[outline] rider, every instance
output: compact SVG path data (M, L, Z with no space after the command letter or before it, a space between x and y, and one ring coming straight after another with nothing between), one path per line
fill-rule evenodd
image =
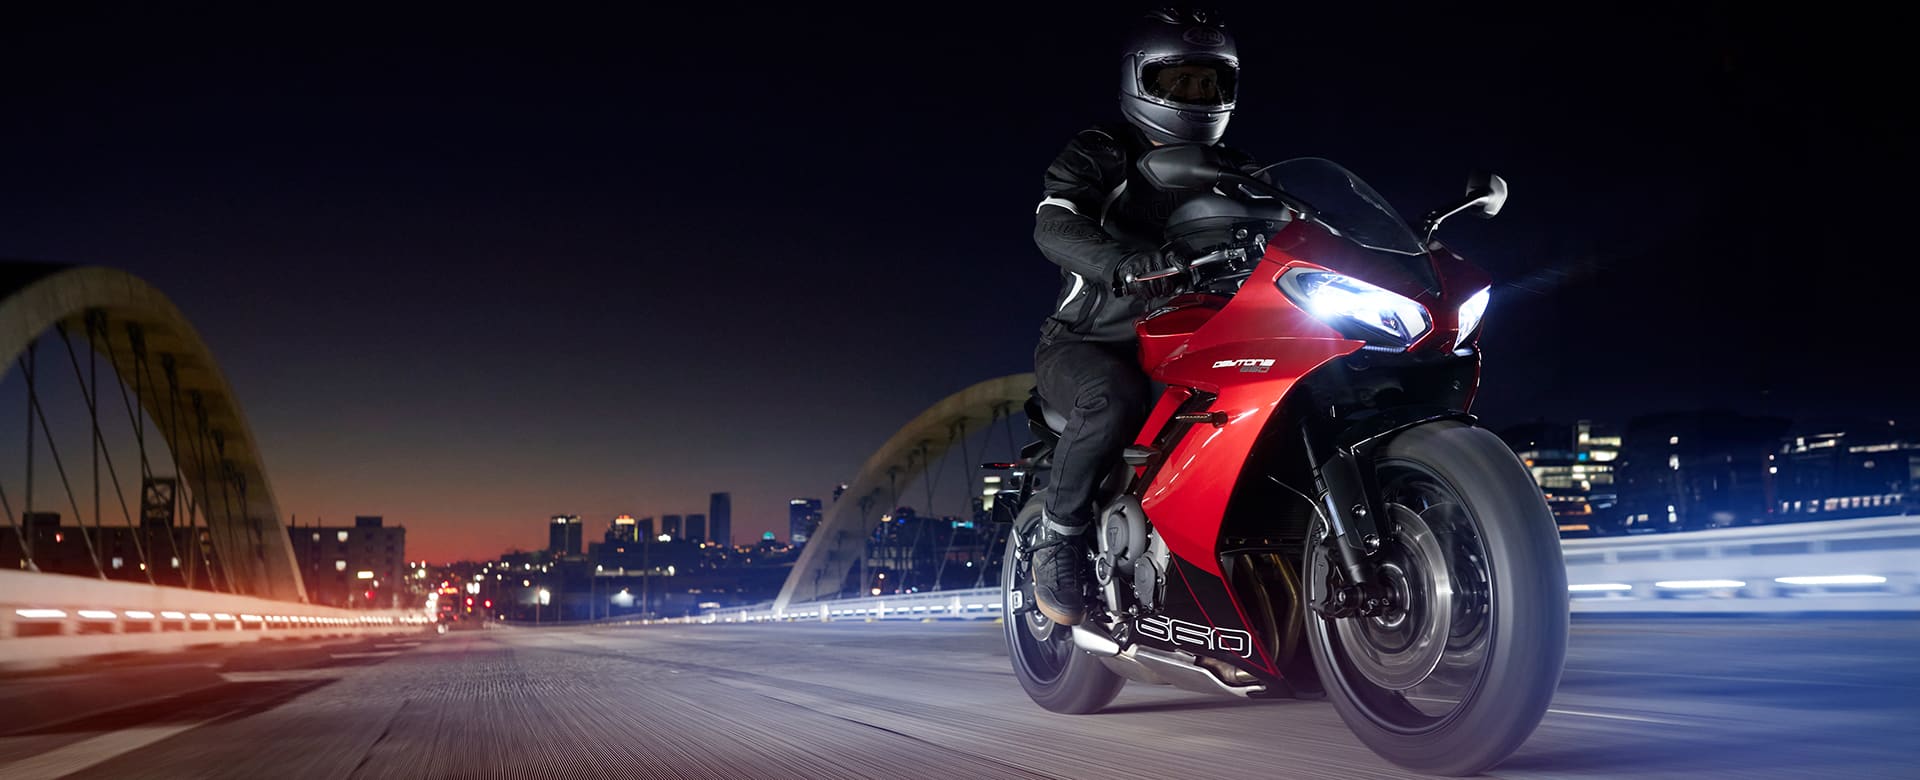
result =
M1149 412L1149 380L1137 362L1136 320L1170 292L1163 282L1127 283L1129 278L1168 267L1176 261L1161 250L1164 222L1184 194L1156 190L1142 179L1134 163L1150 148L1168 144L1214 145L1226 162L1248 172L1256 168L1250 156L1218 145L1235 105L1239 63L1233 38L1212 12L1160 9L1141 18L1123 54L1120 100L1124 123L1103 123L1079 132L1051 164L1044 177L1044 198L1036 210L1035 240L1044 256L1061 268L1062 287L1053 312L1044 323L1034 359L1039 395L1067 418L1052 457L1051 487L1045 500L1042 537L1034 549L1033 572L1036 608L1059 625L1076 625L1085 618L1094 491Z

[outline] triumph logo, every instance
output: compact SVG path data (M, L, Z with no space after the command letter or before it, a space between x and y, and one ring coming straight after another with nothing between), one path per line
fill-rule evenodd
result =
M1237 360L1225 360L1217 361L1211 366L1216 369L1221 368L1238 367L1241 373L1268 373L1276 361L1272 359L1239 359Z
M1223 46L1226 42L1225 35L1216 30L1202 27L1194 27L1187 30L1183 35L1183 39L1196 45L1210 47L1216 47Z
M1156 615L1143 617L1136 621L1137 628L1142 636L1168 643L1193 645L1212 650L1235 654L1242 658L1250 658L1252 654L1251 636L1248 632L1200 625Z

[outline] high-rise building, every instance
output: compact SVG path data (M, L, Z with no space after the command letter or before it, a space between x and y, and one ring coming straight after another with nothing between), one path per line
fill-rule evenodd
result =
M707 517L703 514L688 514L685 519L686 538L697 544L708 540L707 529Z
M555 556L577 556L582 554L583 536L583 525L579 516L569 515L554 515L549 526L549 552Z
M1595 515L1611 508L1616 500L1613 469L1620 452L1621 438L1605 431L1590 421L1582 420L1573 425L1539 423L1523 424L1503 431L1501 436L1521 459L1537 482L1563 533L1601 532L1595 525L1604 521Z
M404 526L387 527L381 516L359 516L352 527L292 526L288 529L296 564L300 568L310 602L334 606L361 608L395 608L401 606L406 557Z
M797 545L805 543L817 529L822 519L822 500L815 498L795 498L790 501L789 522L790 544Z
M661 534L676 539L685 539L682 524L682 516L676 514L662 515Z
M1907 514L1920 504L1920 444L1890 426L1858 424L1847 430L1822 427L1814 433L1791 436L1768 461L1775 513L1782 522Z
M730 492L717 492L710 495L709 511L710 531L711 540L725 547L731 547L733 543L731 528L731 507Z
M1785 419L1747 416L1721 411L1651 415L1635 418L1628 424L1616 471L1621 521L1627 531L1688 530L1769 522L1775 510L1771 492L1770 459L1789 424Z
M606 536L606 541L610 543L618 543L637 542L639 538L637 520L630 515L623 514L614 518Z
M647 540L652 540L655 534L654 529L654 519L651 517L642 518L637 521L637 534L640 539Z

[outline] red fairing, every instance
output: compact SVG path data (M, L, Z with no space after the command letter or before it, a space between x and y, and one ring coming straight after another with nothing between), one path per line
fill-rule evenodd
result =
M1143 341L1142 356L1152 378L1173 387L1157 406L1138 443L1151 444L1191 388L1218 395L1208 410L1227 413L1224 425L1196 424L1164 455L1163 464L1141 497L1142 505L1172 553L1216 577L1221 574L1215 548L1226 506L1242 466L1264 426L1298 378L1331 359L1356 351L1364 342L1347 339L1292 304L1277 287L1276 280L1284 270L1302 263L1288 254L1272 247L1232 299L1222 307L1215 296L1184 296L1136 325ZM1178 345L1166 346L1187 333Z
M1176 297L1135 324L1139 338L1140 364L1149 368L1160 365L1184 346L1195 331L1225 307L1231 299L1223 296L1196 294L1189 294Z

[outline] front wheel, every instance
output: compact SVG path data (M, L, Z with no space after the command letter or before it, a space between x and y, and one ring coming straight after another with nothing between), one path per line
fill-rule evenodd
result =
M1031 699L1047 710L1070 714L1084 714L1099 711L1114 699L1126 681L1093 656L1074 647L1069 628L1058 626L1032 606L1031 559L1022 560L1019 550L1037 543L1045 492L1036 492L1017 515L1004 552L1002 581L1005 637L1016 677Z
M1409 429L1384 444L1374 462L1384 516L1375 572L1393 596L1393 607L1382 615L1328 620L1311 613L1305 621L1316 669L1341 717L1365 744L1392 762L1425 773L1459 776L1476 774L1504 760L1528 738L1544 716L1562 674L1569 624L1566 581L1556 524L1537 487L1514 454L1492 433L1455 422L1438 422ZM1324 522L1315 521L1305 553L1306 599L1316 604L1344 579L1336 550L1327 542Z

